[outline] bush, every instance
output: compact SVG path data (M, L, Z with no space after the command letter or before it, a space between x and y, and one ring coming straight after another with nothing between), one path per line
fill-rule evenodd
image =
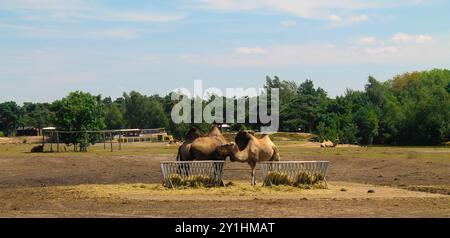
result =
M3 131L0 131L0 137L4 137L4 135Z

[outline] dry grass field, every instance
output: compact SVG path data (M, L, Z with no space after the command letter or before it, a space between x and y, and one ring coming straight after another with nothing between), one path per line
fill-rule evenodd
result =
M161 185L160 161L174 160L178 146L162 143L135 143L125 144L119 152L116 144L114 153L103 149L103 143L89 148L89 153L73 152L51 153L29 153L33 144L0 144L0 217L7 217L450 217L450 147L364 147L341 146L326 149L320 148L316 143L306 142L300 139L293 140L281 138L275 142L280 148L282 160L326 160L331 162L328 176L329 188L307 190L285 186L261 187L261 178L258 170L258 186L250 186L250 170L248 165L227 161L225 165L225 182L233 181L233 185L217 188L168 189Z

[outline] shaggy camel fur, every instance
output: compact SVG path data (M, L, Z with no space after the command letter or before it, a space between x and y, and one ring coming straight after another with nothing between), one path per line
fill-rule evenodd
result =
M216 151L220 146L227 143L220 130L218 127L214 126L206 136L202 136L198 130L192 129L193 131L187 134L185 143L179 148L179 152L177 156L177 160L185 161L200 160L224 160L227 158L222 156Z
M255 171L257 162L268 161L279 161L280 159L279 151L275 144L270 139L269 135L264 135L259 139L250 133L244 131L240 131L237 135L235 141L227 144L222 145L218 152L222 155L229 155L232 162L247 162L251 168L251 174L252 178L251 183L252 185L256 185Z

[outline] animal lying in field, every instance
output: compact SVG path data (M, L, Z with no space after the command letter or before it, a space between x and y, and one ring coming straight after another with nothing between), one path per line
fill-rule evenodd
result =
M43 147L42 145L37 145L39 146L36 146L31 149L31 153L42 153L44 148Z
M332 147L336 147L338 144L339 143L339 139L337 139L333 142L329 140L324 140L320 145L321 148Z
M207 135L202 135L198 128L193 128L186 134L185 141L179 148L177 159L179 161L207 160L225 160L226 156L224 157L218 153L218 148L222 145L227 143L220 130L218 127L214 126Z
M270 139L269 135L264 135L259 139L252 134L248 132L244 131L240 131L237 135L234 142L228 143L221 146L219 150L219 154L224 155L230 156L230 160L233 162L246 162L250 165L251 169L251 174L252 178L251 183L252 185L256 185L255 171L257 162L268 161L279 161L280 159L279 151L275 144Z

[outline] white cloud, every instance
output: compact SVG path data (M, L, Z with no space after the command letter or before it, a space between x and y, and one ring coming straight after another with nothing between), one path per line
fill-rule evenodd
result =
M51 29L46 29L37 27L22 25L8 24L0 23L0 28L18 30L32 32L45 32L50 30Z
M282 27L287 28L295 27L297 24L297 22L292 20L287 20L289 21L281 21L280 24Z
M78 0L13 0L15 1L7 0L0 0L0 9L5 10L71 10L85 8L86 4Z
M48 18L61 19L84 20L110 21L125 22L140 22L144 23L159 22L168 22L181 20L185 17L181 15L163 14L155 14L135 12L123 12L105 11L99 10L97 11L73 12L60 12L53 14L49 14L45 16L39 17L42 19Z
M265 54L268 52L264 49L259 47L250 48L252 47L240 47L236 49L235 48L235 53L243 55L258 55Z
M83 38L104 38L125 39L133 39L138 37L138 35L139 31L135 29L108 29L104 30L98 30L92 31L80 32L78 36L76 33L70 37L74 38L80 37Z
M131 13L119 13L111 14L109 18L106 18L112 20L124 21L143 22L163 22L176 21L180 20L185 17L180 15L160 14L148 14L129 12Z
M116 21L139 22L149 23L150 22L168 22L177 21L183 19L185 15L178 14L158 13L142 11L134 11L130 12L124 11L117 11L109 9L102 5L95 5L94 2L89 2L77 0L17 0L13 1L5 0L0 0L0 10L11 12L13 12L23 19L32 20L59 21L63 20L68 21L91 20L106 21Z
M420 44L429 43L433 43L434 41L432 37L428 35L419 35L417 36L416 37L416 43Z
M378 47L370 48L365 48L364 51L365 52L372 55L383 54L394 54L398 52L400 50L396 47L392 46L382 46Z
M332 14L333 15L330 15L328 19L332 22L338 22L342 21L342 18L336 15Z
M433 43L434 41L434 39L429 35L412 35L400 32L393 35L391 39L394 43L398 44L407 43L413 43L420 44Z
M377 41L372 45L358 45L352 44L336 45L332 45L325 43L315 43L295 44L279 45L265 48L262 54L254 54L256 50L248 50L254 48L248 48L244 47L233 54L227 53L205 54L181 61L188 64L203 64L215 67L236 68L242 67L246 68L253 67L277 67L310 66L345 65L364 64L388 64L392 65L409 64L425 65L440 64L443 62L450 62L450 45L428 44L405 44L401 45L391 44L383 45L381 41Z
M360 15L356 16L352 16L348 18L348 21L351 23L357 23L367 21L369 20L369 17L366 15Z
M330 20L330 16L336 16L341 13L346 15L352 12L369 9L395 7L405 5L421 4L415 0L398 0L394 2L393 1L383 0L376 1L372 0L289 0L248 0L244 1L240 0L197 0L194 5L202 9L225 11L264 11L289 14L308 19ZM368 17L365 15L360 15L356 16L348 17L348 21L357 22L367 21ZM335 20L339 18L331 17Z
M392 40L396 43L407 43L412 41L413 39L414 38L410 35L403 33L398 33L392 36Z
M374 37L370 36L366 37L362 37L357 40L357 44L360 45L372 45L376 43L376 39Z
M351 16L343 18L336 15L330 15L328 19L332 23L328 26L331 27L336 27L347 26L357 24L362 22L369 21L369 17L367 15L363 15Z
M91 30L87 29L79 30L71 29L71 30L55 28L56 27L38 27L23 25L6 24L0 23L0 29L17 31L21 34L28 36L34 37L51 38L73 38L77 39L88 38L101 38L124 39L133 39L138 37L139 31L138 29L128 28L122 28L100 29Z

